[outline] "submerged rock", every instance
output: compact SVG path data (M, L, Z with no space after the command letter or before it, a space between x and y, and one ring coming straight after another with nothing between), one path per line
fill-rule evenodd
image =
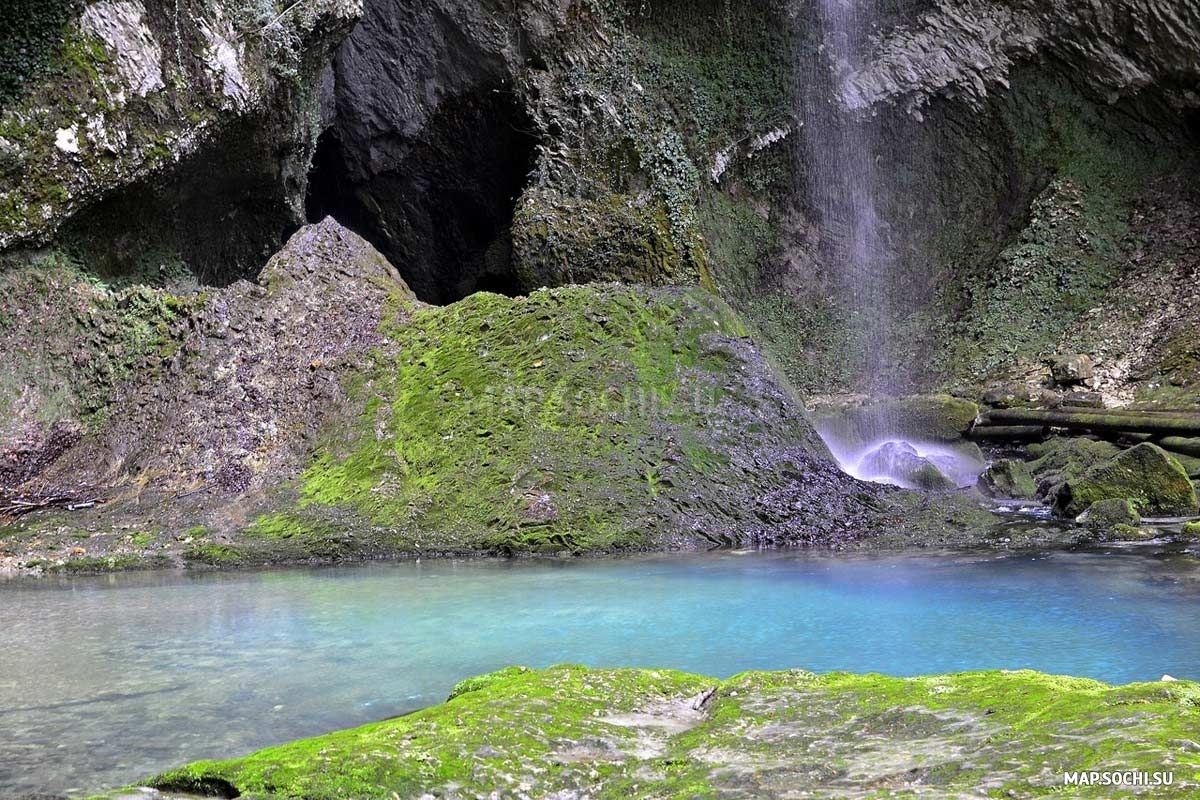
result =
M290 797L493 796L518 792L533 797L776 797L783 796L844 797L876 795L880 789L945 799L998 794L1025 797L1061 791L1061 765L1070 770L1169 770L1184 738L1200 724L1200 710L1189 700L1200 688L1186 681L1113 687L1091 680L1049 676L1028 671L969 673L912 678L809 672L746 673L724 680L666 670L595 670L562 665L541 672L516 668L462 683L448 703L402 717L265 750L242 758L194 763L149 780L160 791L190 793L221 786L226 796ZM1110 797L1109 786L1073 789L1072 797Z
M1055 510L1065 515L1076 516L1098 501L1127 498L1140 514L1155 516L1191 515L1200 510L1194 486L1179 463L1161 448L1147 443L1123 451L1109 461L1093 466L1078 477L1069 479L1058 489L1054 499Z

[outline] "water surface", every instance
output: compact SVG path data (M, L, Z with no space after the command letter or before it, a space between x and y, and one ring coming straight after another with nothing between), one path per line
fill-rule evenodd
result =
M1163 673L1200 679L1200 582L1176 562L1122 554L1057 554L1049 556L831 557L790 553L722 554L573 562L432 562L335 569L199 575L165 574L0 583L0 796L31 792L85 792L126 783L188 760L241 754L268 745L370 721L439 702L463 678L517 662L540 667L568 661L598 666L665 666L725 677L746 669L853 670L908 675L967 669L1027 667L1121 682L1158 679Z

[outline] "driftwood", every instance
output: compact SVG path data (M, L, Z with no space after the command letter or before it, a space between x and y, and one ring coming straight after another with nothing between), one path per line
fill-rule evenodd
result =
M1075 431L1113 432L1151 434L1155 436L1189 438L1200 437L1200 414L1091 409L1083 410L1059 410L1006 409L990 411L982 416L975 429L976 434L982 429L1001 427L1031 427L1038 426L1059 428Z
M1164 437L1156 442L1165 449L1181 454L1200 458L1200 438L1168 437Z
M68 495L39 495L19 494L0 489L0 523L12 522L34 512L52 508L60 508L72 511L93 507L98 503L98 499L82 499Z

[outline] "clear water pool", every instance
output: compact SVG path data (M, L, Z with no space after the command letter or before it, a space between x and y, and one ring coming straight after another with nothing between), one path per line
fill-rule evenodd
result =
M540 666L570 661L596 666L664 666L722 676L748 669L802 668L916 674L982 668L1032 668L1120 682L1200 675L1200 582L1189 563L1134 555L1061 553L1045 556L832 557L791 553L717 554L568 562L432 562L349 568L204 575L159 574L0 583L0 796L30 792L80 793L123 784L186 761L245 753L260 747L378 719L438 702L463 678L514 663Z

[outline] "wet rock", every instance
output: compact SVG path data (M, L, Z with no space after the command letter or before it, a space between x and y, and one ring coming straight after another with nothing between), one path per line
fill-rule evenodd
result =
M1114 528L1118 525L1130 525L1134 527L1141 524L1141 517L1131 501L1127 498L1113 498L1108 500L1099 500L1087 507L1087 511L1075 518L1075 522L1086 525L1093 530L1106 530Z
M919 455L917 450L910 443L893 441L884 444L865 456L859 467L861 474L871 479L891 481L905 487L936 491L943 491L955 489L957 484L949 478L930 460Z
M917 395L908 397L891 399L855 398L848 404L839 403L835 397L810 413L822 435L849 446L864 445L889 438L931 442L959 442L974 424L979 414L979 407L971 401L947 395Z
M991 497L1023 499L1033 499L1037 493L1037 486L1028 465L1022 461L1014 459L1004 459L991 464L979 479L979 488Z
M1147 443L1126 450L1109 461L1093 466L1077 478L1068 479L1056 492L1054 502L1056 512L1075 517L1100 500L1128 498L1139 514L1154 516L1194 515L1200 508L1194 486L1179 463L1161 448Z
M1058 386L1074 386L1080 384L1094 376L1094 367L1089 356L1082 354L1073 354L1053 358L1050 363L1052 378Z
M1120 447L1109 442L1076 437L1056 437L1045 442L1028 445L1027 451L1034 460L1028 465L1037 485L1037 496L1041 498L1052 497L1066 480L1076 477L1092 467L1114 457L1122 451Z

